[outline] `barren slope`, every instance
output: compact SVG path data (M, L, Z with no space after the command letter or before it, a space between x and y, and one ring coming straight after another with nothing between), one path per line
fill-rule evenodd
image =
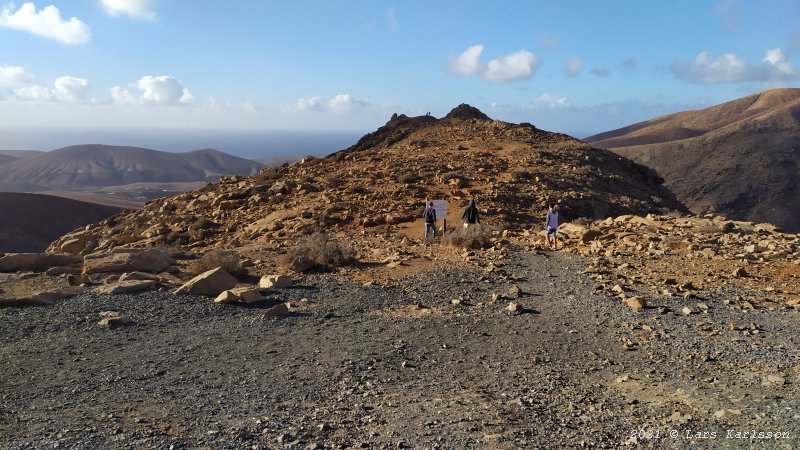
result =
M63 189L120 185L143 182L181 182L214 181L222 175L253 175L264 166L259 163L236 157L214 150L200 150L184 153L170 153L134 147L122 147L102 145L80 145L55 150L35 157L13 162L0 167L0 188L9 191L37 191L49 189Z
M778 89L743 98L704 110L678 113L587 138L586 142L611 149L657 170L665 179L666 183L691 210L697 213L714 212L724 214L734 219L773 223L793 232L800 231L800 188L797 183L800 172L800 89Z
M0 193L0 223L0 252L39 252L44 250L51 241L64 233L87 224L96 222L119 212L119 208L72 200L54 196L20 193Z
M266 244L275 240L294 239L318 230L389 232L411 226L418 220L425 199L441 198L450 201L449 218L455 223L470 194L476 195L486 221L516 226L539 226L547 200L561 201L563 216L573 219L579 217L602 218L612 215L684 210L652 170L605 150L595 149L569 136L542 131L529 124L512 124L488 119L475 109L462 104L447 118L394 116L385 126L361 139L355 146L321 159L309 158L277 168L266 169L253 178L230 177L200 190L153 201L141 211L129 213L84 231L100 242L100 249L122 244L143 245L183 245L198 249L218 246L239 247L252 243Z

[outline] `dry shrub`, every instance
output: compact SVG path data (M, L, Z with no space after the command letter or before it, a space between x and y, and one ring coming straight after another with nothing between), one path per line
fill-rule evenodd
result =
M495 227L481 224L476 224L466 228L460 227L448 232L444 238L444 242L449 245L470 249L477 249L488 248L490 245L490 240L493 231L496 231Z
M283 257L281 262L284 267L292 268L292 264L297 260L301 260L305 262L305 269L309 270L313 268L324 268L328 269L352 264L355 260L355 251L349 247L323 233L316 233L302 239L291 249Z
M411 184L416 182L419 178L415 173L411 172L406 172L398 176L398 180L400 183Z
M522 182L534 179L534 175L529 171L520 169L516 169L511 172L512 180L516 182Z
M245 270L241 263L240 258L237 252L230 250L215 249L206 253L200 258L194 261L188 270L193 274L197 275L212 269L219 267L231 274L244 274Z

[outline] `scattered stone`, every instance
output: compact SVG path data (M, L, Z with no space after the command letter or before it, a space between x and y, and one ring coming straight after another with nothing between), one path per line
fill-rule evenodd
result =
M520 314L524 312L524 308L519 304L515 302L511 302L507 305L506 310L509 312L513 314Z
M139 292L146 290L152 287L157 283L153 280L128 280L126 281L120 281L100 286L94 289L94 292L100 294L113 294L111 295Z
M263 317L274 317L285 316L290 314L291 304L288 302L282 303L273 307L269 309L264 312Z
M694 313L695 311L691 308L687 306L688 307L685 307L681 310L684 315L688 316Z
M53 267L62 267L80 263L83 258L79 256L66 254L40 253L5 253L0 259L0 272L36 271L43 270Z
M101 319L98 323L101 327L108 328L115 328L120 326L124 326L131 325L134 323L128 316L120 312L116 311L104 311L100 313Z
M253 303L265 300L257 288L251 287L241 287L224 291L215 298L214 303Z
M137 271L155 273L161 272L172 266L174 262L167 252L159 249L149 248L151 249L120 249L115 252L109 253L98 253L86 255L84 258L83 273L88 274L114 272L122 272Z
M625 303L630 307L634 309L642 309L646 307L646 302L643 298L639 297L631 297L625 299Z
M280 289L287 288L291 287L293 283L293 279L291 277L284 275L266 275L261 277L259 284L259 289L268 289L275 288Z
M223 269L219 267L210 270L198 275L175 290L175 294L188 293L211 296L215 296L226 290L233 289L238 282L236 278L229 274Z

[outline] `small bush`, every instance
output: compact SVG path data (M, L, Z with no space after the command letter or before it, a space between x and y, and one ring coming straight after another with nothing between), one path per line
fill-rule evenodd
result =
M216 249L210 251L192 263L189 270L192 274L197 275L212 269L220 267L230 274L243 274L245 270L241 263L239 256L235 251Z
M417 181L418 181L419 178L415 173L411 172L407 172L398 176L398 180L400 183L411 184Z
M449 245L470 249L480 249L489 247L491 235L494 230L492 227L480 224L476 224L467 228L459 227L447 233L444 238L444 242Z
M304 271L319 267L328 269L351 264L355 261L355 254L354 250L323 233L316 233L299 241L282 259L281 263L284 267L299 271ZM303 261L298 265L297 261Z
M514 182L522 182L532 180L534 176L531 172L524 170L519 169L512 171L511 175Z

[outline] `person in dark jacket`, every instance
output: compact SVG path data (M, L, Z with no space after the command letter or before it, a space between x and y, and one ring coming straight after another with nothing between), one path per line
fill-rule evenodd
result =
M432 230L434 239L436 236L436 212L434 208L434 203L430 202L426 208L423 213L423 217L425 224L425 239L427 240L429 236L429 232Z
M464 224L464 228L467 228L471 226L479 223L479 213L475 203L474 196L470 201L469 205L465 209L461 217Z

